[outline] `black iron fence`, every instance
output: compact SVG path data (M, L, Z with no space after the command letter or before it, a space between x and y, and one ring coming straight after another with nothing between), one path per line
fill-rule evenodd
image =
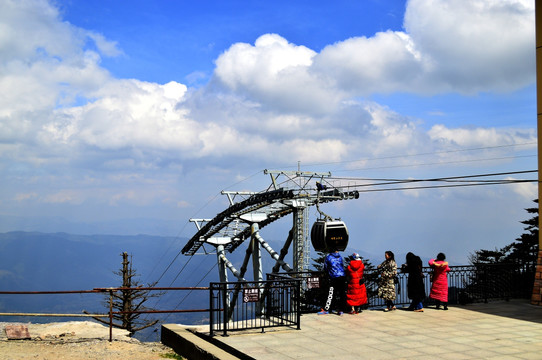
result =
M534 266L530 264L478 264L465 266L450 266L451 270L448 274L449 298L449 304L463 304L475 302L485 302L496 299L527 298L531 296L534 279ZM327 294L327 277L321 272L311 271L289 274L301 281L301 308L304 312L317 310L321 308ZM378 282L378 272L374 271L366 271L364 275L368 298L367 308L376 308L385 306L385 301L377 296ZM394 304L405 305L410 303L407 291L408 274L402 273L399 269L396 290L397 297ZM430 305L432 301L429 296L431 285L430 277L433 270L429 267L424 267L423 272L426 296L425 303Z
M268 281L251 281L220 283L210 283L210 335L213 336L217 332L222 332L225 337L229 331L252 329L259 329L263 332L265 328L284 326L294 326L300 330L300 280L285 276L268 274Z

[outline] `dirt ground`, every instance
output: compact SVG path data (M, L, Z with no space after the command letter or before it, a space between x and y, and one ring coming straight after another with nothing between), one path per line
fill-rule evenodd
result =
M140 360L163 359L180 359L172 349L159 343L140 342L127 336L127 332L123 330L113 329L113 341L109 343L109 328L97 323L89 321L72 321L68 322L43 324L17 323L0 323L0 360L27 359L57 359L61 360L74 359L100 359L123 360L127 359ZM28 330L31 339L19 340L8 339L5 329L7 325L24 325Z

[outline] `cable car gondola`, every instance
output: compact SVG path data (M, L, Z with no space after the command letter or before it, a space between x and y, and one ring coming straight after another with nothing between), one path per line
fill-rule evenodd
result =
M326 219L318 219L313 225L311 231L311 241L313 246L316 251L325 252L330 252L335 250L344 251L348 244L349 235L348 230L344 222L340 220Z

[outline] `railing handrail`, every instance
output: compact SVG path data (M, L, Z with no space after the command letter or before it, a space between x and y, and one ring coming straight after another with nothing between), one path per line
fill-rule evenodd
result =
M532 274L534 281L534 270L530 263L499 263L495 264L477 263L476 264L451 266L448 274L449 292L449 298L451 302L464 303L475 301L487 301L494 298L505 299L516 297L531 296L525 289L534 282L529 280ZM312 311L323 303L322 293L322 286L325 286L327 279L323 271L309 271L294 274L304 279L305 299L305 311ZM364 275L367 292L369 308L383 306L383 300L377 297L376 291L378 284L378 270L374 268L366 269ZM395 301L397 305L410 303L407 295L408 272L403 272L399 265L398 273L397 297ZM425 302L430 302L429 296L431 285L430 276L433 271L433 267L427 266L422 268L426 298ZM312 278L319 278L316 284L312 281L308 281ZM281 273L282 276L287 276L291 273Z
M211 309L159 310L145 310L123 311L113 311L112 303L112 297L110 297L110 308L107 313L97 314L84 314L62 313L31 313L17 312L7 313L9 312L0 313L0 316L47 317L109 317L109 341L112 342L113 315L122 314L178 313L201 312L209 312ZM191 291L196 290L209 290L209 287L109 287L105 288L95 288L91 290L70 290L48 291L0 291L0 295L53 295L76 294L103 293L111 293L119 291L139 291L144 290L152 291L187 290Z
M25 295L58 294L72 294L95 293L102 293L112 291L125 291L138 290L153 291L186 290L209 290L209 287L105 287L103 288L95 288L91 290L70 290L48 291L50 290L42 291L0 291L0 295L6 294L7 295L12 295L16 294Z
M518 285L515 278L509 276L520 274L530 274L532 267L531 263L500 263L496 264L480 263L467 265L451 265L449 275L449 289L454 291L454 295L459 301L460 291L479 291L472 295L478 300L486 301L492 296L498 298L509 298L521 293L510 291L495 291L496 284L507 290ZM207 287L101 287L90 290L25 291L0 291L0 295L46 295L105 293L111 293L119 291L187 291L200 290L213 292L213 286L219 286L227 290L229 286L233 286L238 291L257 286L262 292L267 290L273 284L275 289L286 288L288 282L295 282L297 290L289 300L291 304L296 303L295 308L297 320L292 321L299 326L300 320L300 284L309 278L322 277L323 272L316 270L310 270L306 272L292 272L268 274L268 280L254 281L224 282L213 282ZM213 306L211 298L209 309L161 310L115 311L111 308L106 314L69 314L47 313L0 313L0 316L32 316L55 317L110 317L109 325L111 334L113 314L141 313L170 313L209 312L211 323L213 319ZM401 297L397 299L397 304L405 304L407 273L403 272L398 268L399 282L403 290ZM422 267L425 280L433 270L431 267ZM372 306L379 306L379 301L374 295L370 298ZM365 272L366 278L378 270L372 269ZM469 288L474 280L478 282L478 288ZM373 292L376 285L375 278L370 282ZM426 280L425 284L427 295L431 284ZM224 311L226 307L218 306L214 311ZM502 268L507 271L497 271ZM275 280L270 280L270 277L275 277ZM112 341L112 334L109 339Z
M215 327L226 336L228 331L261 328L263 332L266 327L287 326L297 325L300 330L300 289L301 279L297 279L286 276L277 276L281 279L273 280L252 280L232 282L210 282L210 317L210 336L214 335ZM257 291L247 294L243 293L249 290ZM238 295L243 292L242 297ZM237 309L242 306L242 310ZM247 305L251 303L255 305Z

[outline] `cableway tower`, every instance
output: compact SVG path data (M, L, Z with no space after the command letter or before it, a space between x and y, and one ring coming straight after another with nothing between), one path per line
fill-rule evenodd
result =
M228 282L227 269L240 281L245 281L245 273L251 257L254 281L264 280L261 262L263 247L275 262L272 272L277 274L281 268L287 272L300 272L308 270L310 258L309 229L309 207L316 206L321 216L313 225L311 233L311 240L314 248L319 251L325 251L333 247L341 251L346 247L348 240L348 231L345 224L339 219L333 218L320 210L319 205L334 201L359 198L359 191L340 191L343 187L332 183L331 172L324 173L293 171L276 171L264 170L264 174L270 175L271 183L267 189L260 192L222 191L228 198L230 206L211 219L189 219L197 226L197 231L182 249L182 253L188 256L196 255L203 247L204 253L216 253L220 278L220 282ZM279 255L260 235L260 230L267 225L289 214L293 214L293 225ZM232 252L245 243L247 244L246 253L241 269L237 270L226 256L226 252ZM291 246L293 262L292 267L284 260ZM213 251L206 251L206 246L214 247Z

